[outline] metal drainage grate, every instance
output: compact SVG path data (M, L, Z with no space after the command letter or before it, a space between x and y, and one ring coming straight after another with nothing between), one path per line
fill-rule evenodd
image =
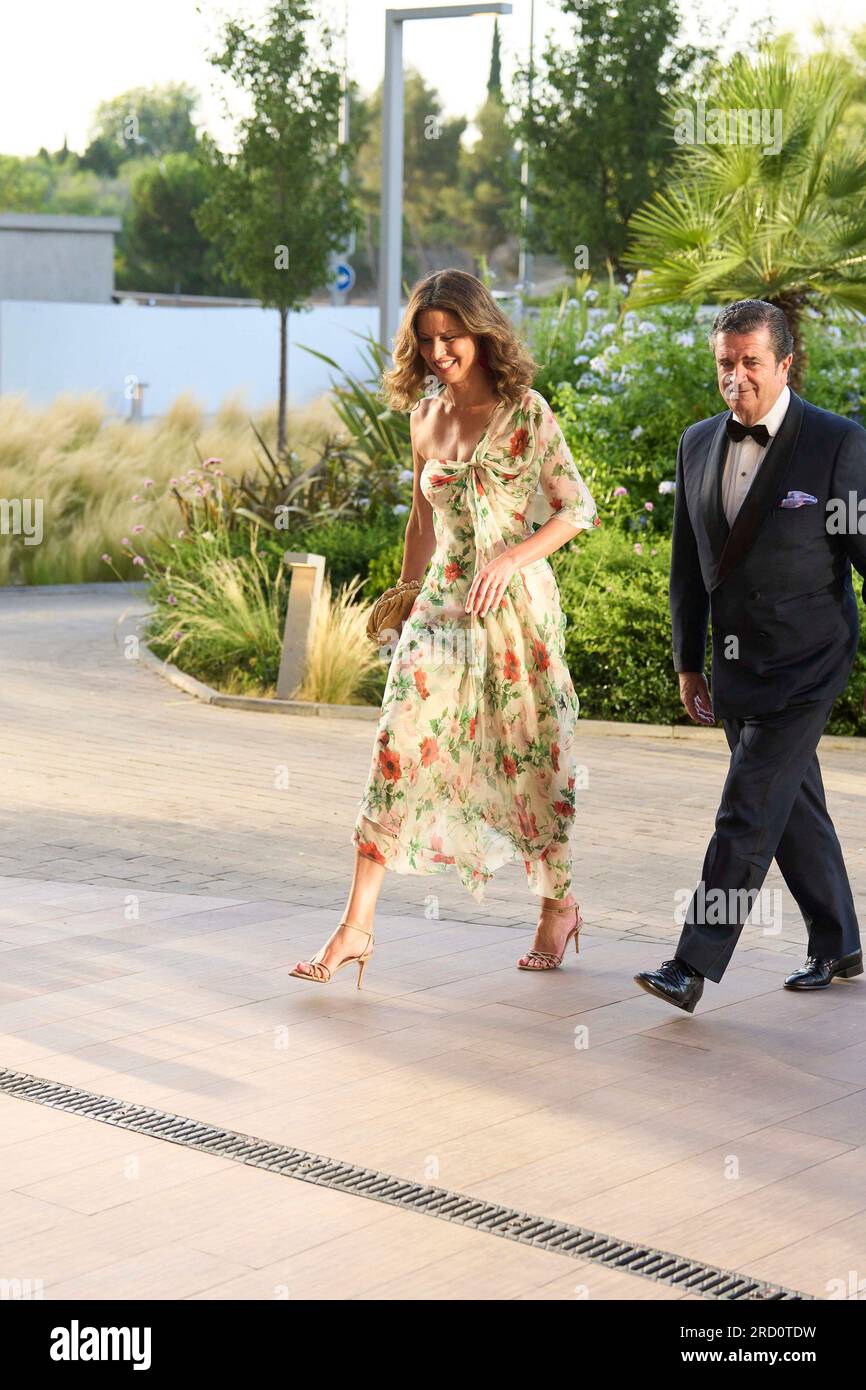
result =
M712 1299L781 1301L809 1299L813 1296L566 1223L558 1222L433 1186L417 1183L175 1115L0 1067L0 1092L152 1137L333 1189L445 1220L537 1248L640 1276Z

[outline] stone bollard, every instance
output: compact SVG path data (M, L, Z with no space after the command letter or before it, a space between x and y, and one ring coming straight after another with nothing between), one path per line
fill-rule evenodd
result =
M298 552L286 552L283 561L291 570L290 590L276 693L277 699L291 699L303 681L308 647L313 631L324 578L325 556L317 554Z

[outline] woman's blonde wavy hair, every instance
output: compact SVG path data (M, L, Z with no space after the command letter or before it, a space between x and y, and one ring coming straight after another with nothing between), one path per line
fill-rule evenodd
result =
M500 309L483 283L473 275L458 269L445 269L433 273L418 282L413 289L402 321L395 335L392 356L394 366L383 372L379 393L392 409L410 410L423 394L430 371L421 354L416 327L419 314L427 309L448 311L455 315L466 331L479 336L479 361L489 372L494 392L507 401L516 403L525 389L530 386L539 367L517 335L512 323Z

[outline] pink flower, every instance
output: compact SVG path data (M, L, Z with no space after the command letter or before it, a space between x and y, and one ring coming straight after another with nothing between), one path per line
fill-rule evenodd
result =
M146 489L154 486L154 480L150 478L144 480L143 485Z
M127 546L130 544L129 538L124 536L121 540L121 544Z
M637 554L643 554L643 548L641 543L634 543L634 549Z
M186 534L184 529L180 529L177 533L178 538L183 538Z
M133 534L138 534L142 533L145 529L144 524L137 524L132 527Z
M654 505L650 500L644 503L645 510L652 512L654 509Z
M172 594L167 595L167 603L173 606L177 604L177 598Z
M102 560L107 563L111 563L111 556L105 552L101 557Z
M145 563L144 559L140 556L135 556L133 559L133 565L143 566Z
M614 497L624 496L628 496L628 489L623 486L618 486L620 487L615 488L613 494Z
M132 496L131 500L134 502L139 502L142 500L139 494L136 494Z

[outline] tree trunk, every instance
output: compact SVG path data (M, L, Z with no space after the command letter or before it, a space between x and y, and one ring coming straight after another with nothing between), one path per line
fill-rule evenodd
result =
M279 311L280 319L280 353L279 378L277 454L280 461L284 458L287 451L286 447L287 439L286 419L287 411L287 387L288 309L280 307Z
M807 302L806 295L802 292L795 291L788 294L783 294L767 300L785 313L794 342L793 359L789 373L788 382L792 390L798 394L802 394L808 367L808 357L802 334L802 315Z

